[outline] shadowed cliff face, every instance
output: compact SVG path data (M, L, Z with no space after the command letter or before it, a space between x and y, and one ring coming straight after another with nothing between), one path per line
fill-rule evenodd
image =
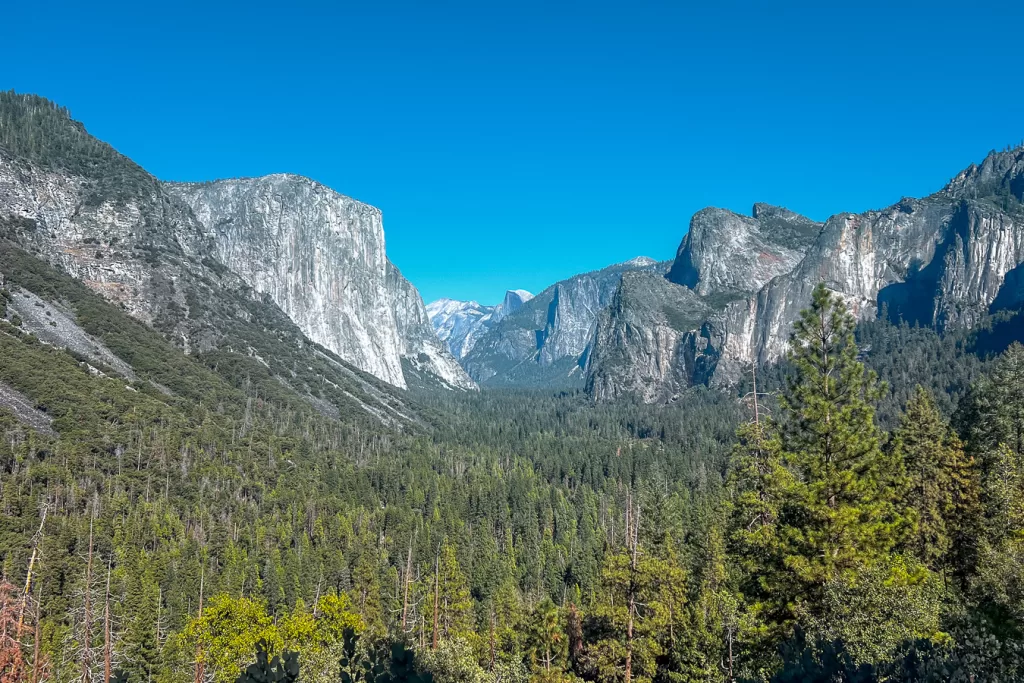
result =
M602 317L594 334L588 361L588 386L598 399L610 399L622 393L635 393L650 401L669 399L694 383L730 384L754 362L769 363L784 355L794 320L810 300L811 291L820 281L842 296L861 320L881 314L943 329L950 326L971 326L990 309L1018 307L1024 299L1019 273L1024 257L1024 148L989 155L981 165L968 167L939 192L922 200L905 199L886 209L858 214L837 214L822 225L782 209L757 204L751 218L718 209L706 209L695 215L668 276L669 284L688 293L666 291L664 283L623 281L616 304ZM695 296L708 308L705 316L696 316Z
M269 295L309 337L360 368L396 386L407 387L402 359L456 387L470 388L475 385L434 336L418 292L387 259L380 211L303 177L283 174L249 179L234 179L198 184L166 183L168 191L189 205L214 243L218 260L239 275L257 291Z

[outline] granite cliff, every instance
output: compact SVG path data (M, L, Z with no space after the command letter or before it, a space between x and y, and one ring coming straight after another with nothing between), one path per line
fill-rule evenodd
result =
M842 296L860 319L881 315L942 329L952 326L971 326L992 309L1019 307L1024 300L1024 147L991 154L979 165L971 165L937 193L922 199L904 199L883 210L833 215L822 225L783 209L757 204L750 218L715 208L696 213L665 282L652 278L624 278L613 305L603 314L592 338L587 367L587 386L597 399L607 400L629 392L649 401L672 400L683 388L698 383L721 385L732 383L752 364L776 362L786 350L793 321L810 300L810 293L820 281Z
M256 291L267 295L312 339L353 364L395 386L407 387L402 360L458 388L474 388L472 381L434 335L420 295L386 257L382 213L376 208L342 195L321 184L301 176L280 174L248 179L234 179L203 183L164 183L168 192L190 207L213 244L217 260L245 280Z
M21 263L18 254L29 254L63 271L140 321L162 333L184 351L248 380L264 374L313 403L322 412L336 416L353 408L388 421L414 422L402 398L364 368L304 333L267 292L259 291L220 259L221 244L178 194L126 157L90 135L68 112L41 97L0 92L0 240L11 264ZM409 334L396 341L399 364L404 357L437 354L437 373L449 372L447 385L473 386L453 361L445 368L445 351L434 343L419 296L400 276L388 278L386 259L381 259L379 277L393 284L391 302L418 303L418 310L388 310L396 336L400 323ZM375 209L359 205L353 212L380 216ZM38 291L44 305L66 306Z

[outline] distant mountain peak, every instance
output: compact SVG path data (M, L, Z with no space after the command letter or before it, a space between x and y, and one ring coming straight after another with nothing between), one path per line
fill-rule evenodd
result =
M654 265L658 262L654 259L646 256L638 256L623 262L617 265L633 268L642 268Z
M516 311L524 304L533 298L533 294L523 289L507 290L503 301L495 312L495 316L500 319Z

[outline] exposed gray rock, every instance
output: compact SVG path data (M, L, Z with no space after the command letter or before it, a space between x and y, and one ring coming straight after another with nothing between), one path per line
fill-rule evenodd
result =
M512 314L521 309L524 304L534 297L531 293L523 289L507 290L502 302L495 310L495 317L497 321Z
M423 301L415 287L389 261L388 265L387 288L391 299L404 371L416 373L421 379L419 384L430 384L432 378L441 380L443 386L465 389L477 389L476 384L463 369L435 333ZM407 377L407 382L411 384L411 379Z
M632 271L665 272L669 264L642 257L597 271L582 274L554 284L500 320L478 339L472 349L461 361L472 377L479 382L494 385L509 385L582 386L588 344L599 314L610 305L623 273Z
M710 312L683 334L653 312L653 302L669 297L661 284L626 288L596 331L588 371L588 385L599 399L610 399L624 392L637 393L646 400L663 400L692 383L730 384L753 363L776 362L786 351L794 320L810 301L811 290L820 282L842 296L860 320L881 314L939 328L974 325L991 308L1019 306L1024 299L1024 207L1024 148L991 155L979 166L970 166L941 191L922 200L905 199L884 210L832 216L823 226L783 210L758 204L751 219L713 208L696 214L668 278L706 303Z
M80 280L107 299L123 306L130 314L183 340L191 340L194 328L185 322L188 305L182 281L202 278L208 273L201 261L210 248L201 227L186 206L166 195L155 180L138 184L137 193L127 196L97 195L90 179L44 168L12 155L0 146L0 218L5 221L7 236Z
M55 437L58 433L52 428L53 418L44 412L36 408L32 401L12 387L0 382L0 407L10 411L18 421L39 432Z
M87 333L75 322L74 317L62 308L42 299L31 292L21 290L12 292L9 310L21 318L23 330L32 334L45 343L72 351L79 356L108 367L126 379L135 380L135 374L131 367L107 348L104 344Z
M307 178L286 173L255 178L233 179L204 183L165 183L166 189L189 205L213 241L218 260L240 276L257 291L268 295L308 337L360 368L398 387L407 387L402 367L403 357L454 386L468 389L474 384L434 336L418 292L387 259L381 212Z
M703 209L692 217L689 229L681 244L668 277L672 281L691 288L701 295L738 293L756 291L774 277L792 271L820 231L822 225L785 209L764 204L756 204L751 218L716 208Z
M596 326L586 367L588 391L599 400L611 400L626 394L636 395L646 402L670 400L695 381L713 370L708 364L711 324L707 318L713 313L708 303L692 289L674 284L658 273L631 272L623 275L612 304L602 313Z

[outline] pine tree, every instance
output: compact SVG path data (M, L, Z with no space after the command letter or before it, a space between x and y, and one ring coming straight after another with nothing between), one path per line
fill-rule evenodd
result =
M658 659L664 655L666 643L686 620L687 586L686 573L669 545L667 553L660 557L646 551L639 535L641 509L638 505L627 517L625 527L625 544L617 551L606 556L601 576L600 600L593 614L591 628L603 634L588 650L587 659L598 680L648 683L656 676Z
M985 471L990 469L987 456L994 455L1000 444L1006 445L1019 457L1024 457L1024 345L1015 342L997 358L990 371L974 384L967 399L958 411L958 420L973 452L982 458Z
M784 543L779 530L787 498L791 495L795 481L783 461L781 437L775 424L762 418L741 427L733 454L733 464L729 481L732 494L730 517L730 548L740 571L740 588L753 612L754 620L759 623L780 622L784 620L792 584L790 574L784 563Z
M1024 463L1008 445L1001 445L991 459L991 470L986 480L986 532L979 548L978 576L975 585L976 590L1002 607L1016 622L1011 621L1006 627L1019 628L1024 621Z
M786 565L805 586L804 599L812 600L827 580L888 553L894 547L904 522L895 512L894 464L885 461L880 446L881 434L874 421L874 406L885 389L858 359L858 350L853 337L854 320L841 299L820 284L814 291L811 307L800 314L791 341L790 359L796 370L782 399L784 414L783 444L787 466L800 484L791 488L780 529Z
M129 562L124 572L124 593L122 609L124 628L120 644L124 658L124 670L135 680L150 680L157 674L160 666L160 591L145 553L137 553Z
M941 416L930 393L918 386L902 415L893 440L894 459L903 463L906 473L905 504L914 514L914 528L907 542L908 549L925 565L934 570L958 564L954 558L966 555L972 534L967 529L978 522L978 482L973 462L967 459L960 440Z
M474 627L471 601L467 579L461 569L456 556L456 547L446 538L441 544L435 568L437 638L442 639L467 638L473 634ZM435 605L425 605L429 609Z
M548 597L536 607L531 618L532 625L529 637L529 655L535 675L534 680L545 683L554 683L560 680L566 665L567 649L567 638L562 626L562 621L557 607Z

